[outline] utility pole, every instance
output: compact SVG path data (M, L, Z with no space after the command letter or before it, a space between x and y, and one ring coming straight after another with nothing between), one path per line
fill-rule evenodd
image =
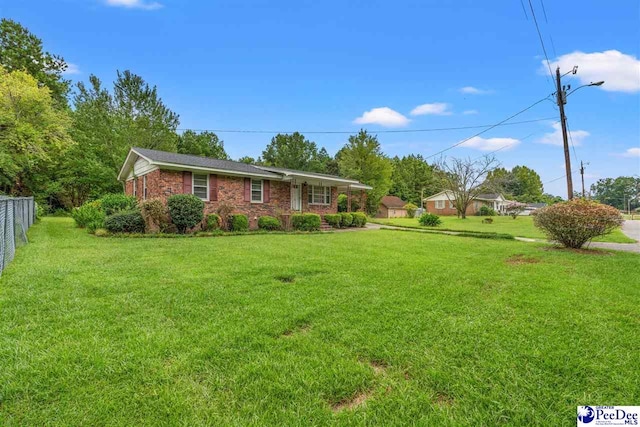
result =
M582 161L581 162L581 166L580 171L581 175L582 187L582 197L585 198L585 194L584 175L584 165ZM588 162L587 165L589 164Z
M566 102L566 94L561 84L560 68L558 66L556 70L557 102L559 108L563 139L565 162L567 184L568 200L573 199L573 188L571 168L570 155L568 143L568 137L566 123L566 118L564 110L564 105ZM583 191L583 197L584 195L584 189Z

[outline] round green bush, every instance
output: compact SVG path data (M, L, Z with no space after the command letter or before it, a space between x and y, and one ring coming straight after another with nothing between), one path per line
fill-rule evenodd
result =
M203 219L204 202L196 196L191 194L177 194L168 198L168 208L172 223L176 226L178 232L184 234L188 229L192 228L202 221Z
M128 211L121 211L106 217L104 221L104 228L113 233L144 233L145 229L145 223L141 213L137 210L130 210Z
M331 227L335 228L339 228L341 224L342 218L341 214L337 213L339 214L328 214L324 215L324 219Z
M565 202L558 203L538 210L534 218L534 224L546 234L550 240L555 241L569 248L580 248L595 237L607 234L616 228L622 225L623 217L617 209L597 202L578 198Z
M350 213L341 213L341 226L346 228L352 226L353 220L353 215Z
M405 209L407 213L407 217L412 218L416 217L415 216L415 214L418 208L415 204L411 203L406 203L403 208Z
M229 216L229 225L230 231L246 231L249 229L249 225L247 216L242 214L233 214Z
M352 212L353 220L353 224L351 224L355 227L360 227L360 228L365 226L367 222L367 217L365 213L363 212L354 212L353 214Z
M316 231L320 229L321 221L321 217L317 214L307 213L305 214L297 214L291 215L291 224L294 229L300 231Z
M101 206L106 216L114 214L115 212L133 210L137 208L137 202L135 197L126 195L124 194L118 193L116 194L107 194L101 198Z
M281 229L281 224L280 220L274 217L270 216L263 216L259 218L258 222L258 226L260 229L267 230L277 230Z
M433 214L429 213L425 213L421 215L419 219L419 223L424 226L433 227L439 226L442 222L439 217L440 216Z
M493 209L485 205L481 206L477 214L479 216L496 216L496 211Z
M207 217L207 231L211 231L218 230L221 228L221 223L220 216L217 214L209 214Z

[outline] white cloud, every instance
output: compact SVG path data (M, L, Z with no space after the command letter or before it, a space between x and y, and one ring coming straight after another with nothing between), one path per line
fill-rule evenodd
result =
M640 147L634 147L626 150L625 153L622 154L622 156L627 157L640 157Z
M560 123L555 123L552 125L555 131L546 134L541 138L536 141L539 143L552 145L559 146L563 145L562 129ZM581 130L574 130L569 132L574 145L577 146L581 145L583 140L591 134L587 131Z
M466 115L473 115L478 114L480 113L476 110L472 109L473 110L467 110L463 111L463 114Z
M163 7L163 5L159 3L154 1L136 0L106 0L106 4L110 6L121 7L132 9L155 10Z
M472 138L460 145L462 147L466 147L476 149L483 151L494 151L499 149L503 149L508 150L513 148L521 142L517 139L511 138L490 138L486 139L478 136Z
M381 107L377 108L374 108L369 111L364 112L362 116L355 119L353 123L360 124L377 124L388 127L399 127L407 125L410 121L407 117L396 111L387 107Z
M449 104L443 103L432 103L428 104L423 104L416 107L409 113L414 116L419 115L450 115L453 113L449 109Z
M605 81L604 85L600 86L602 90L614 92L623 92L632 93L640 91L640 60L633 56L622 53L616 50L608 50L608 51L588 53L578 51L561 56L555 61L551 65L553 71L559 65L562 73L567 72L577 65L578 69L576 76L582 85L603 80ZM541 72L547 73L549 71L544 60Z
M71 63L66 63L67 67L67 69L61 74L66 75L74 75L81 74L80 70L77 64Z
M480 95L484 94L488 94L492 92L491 90L485 90L481 89L471 86L467 86L460 88L458 91L464 94Z

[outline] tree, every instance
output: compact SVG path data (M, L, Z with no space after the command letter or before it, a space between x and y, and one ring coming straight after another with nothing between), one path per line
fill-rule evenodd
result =
M640 177L628 177L622 176L615 178L609 178L599 179L596 183L591 186L591 191L594 199L614 207L620 210L626 210L630 207L632 210L640 207Z
M266 147L262 154L262 157L265 165L269 166L307 171L309 171L313 162L317 157L318 153L316 143L308 140L301 133L295 132L292 134L277 134Z
M256 164L256 160L252 157L248 156L244 156L240 158L239 157L238 162L239 162L247 164ZM259 158L258 161L260 160Z
M376 212L381 198L388 193L391 186L391 176L393 167L390 160L382 153L380 145L376 136L368 134L365 130L361 130L357 135L350 136L347 144L338 153L337 158L340 174L345 177L358 180L374 188L367 192L366 211L371 214Z
M228 160L229 158L224 149L224 144L215 133L207 131L197 133L191 130L187 130L183 134L179 136L177 144L177 152L183 154L190 154L215 158L219 159Z
M311 161L309 167L309 171L328 174L334 175L338 175L338 164L335 158L331 157L323 146L317 153Z
M402 199L420 206L422 196L428 196L437 193L440 189L432 167L425 161L421 155L409 155L401 158L397 157L392 158L393 167L393 171L391 179L392 183L389 193Z
M70 122L67 111L55 108L50 89L41 85L34 77L23 71L9 72L0 66L0 187L2 192L18 196L42 195L49 186L49 178L61 155L72 143L68 133Z
M62 57L43 51L42 41L17 22L3 17L0 21L0 65L8 72L20 70L29 74L50 90L50 94L56 107L67 106L67 96L69 92L70 82L62 77L62 73L67 69L67 65Z
M497 191L503 194L506 198L515 200L526 203L541 202L543 193L543 185L539 175L534 170L524 166L516 166L509 171L504 168L497 168L489 173L487 177L487 182L490 183L492 188L487 189L491 191Z
M470 204L484 189L483 183L489 174L497 167L498 163L495 157L491 156L484 156L477 160L453 158L447 160L443 158L437 163L442 184L443 189L449 191L452 195L455 208L459 217L465 219L467 209Z

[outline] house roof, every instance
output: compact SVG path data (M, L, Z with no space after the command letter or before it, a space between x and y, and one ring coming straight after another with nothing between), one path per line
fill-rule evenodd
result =
M388 195L383 197L382 198L380 202L380 203L388 208L404 208L404 206L408 203L396 196Z
M311 178L322 181L329 181L334 185L348 186L352 188L365 189L373 188L355 180L345 179L338 176L296 170L253 165L235 161L225 160L193 155L175 153L157 150L136 147L132 147L118 175L118 180L124 180L138 158L141 157L153 165L164 168L173 169L189 169L243 176L256 177L278 180L285 180L291 177Z
M473 199L491 201L500 199L505 200L501 193L484 193L483 194L479 194ZM436 197L446 193L452 193L448 190L445 190L438 193L432 195L428 197L424 198L424 200L430 200Z

